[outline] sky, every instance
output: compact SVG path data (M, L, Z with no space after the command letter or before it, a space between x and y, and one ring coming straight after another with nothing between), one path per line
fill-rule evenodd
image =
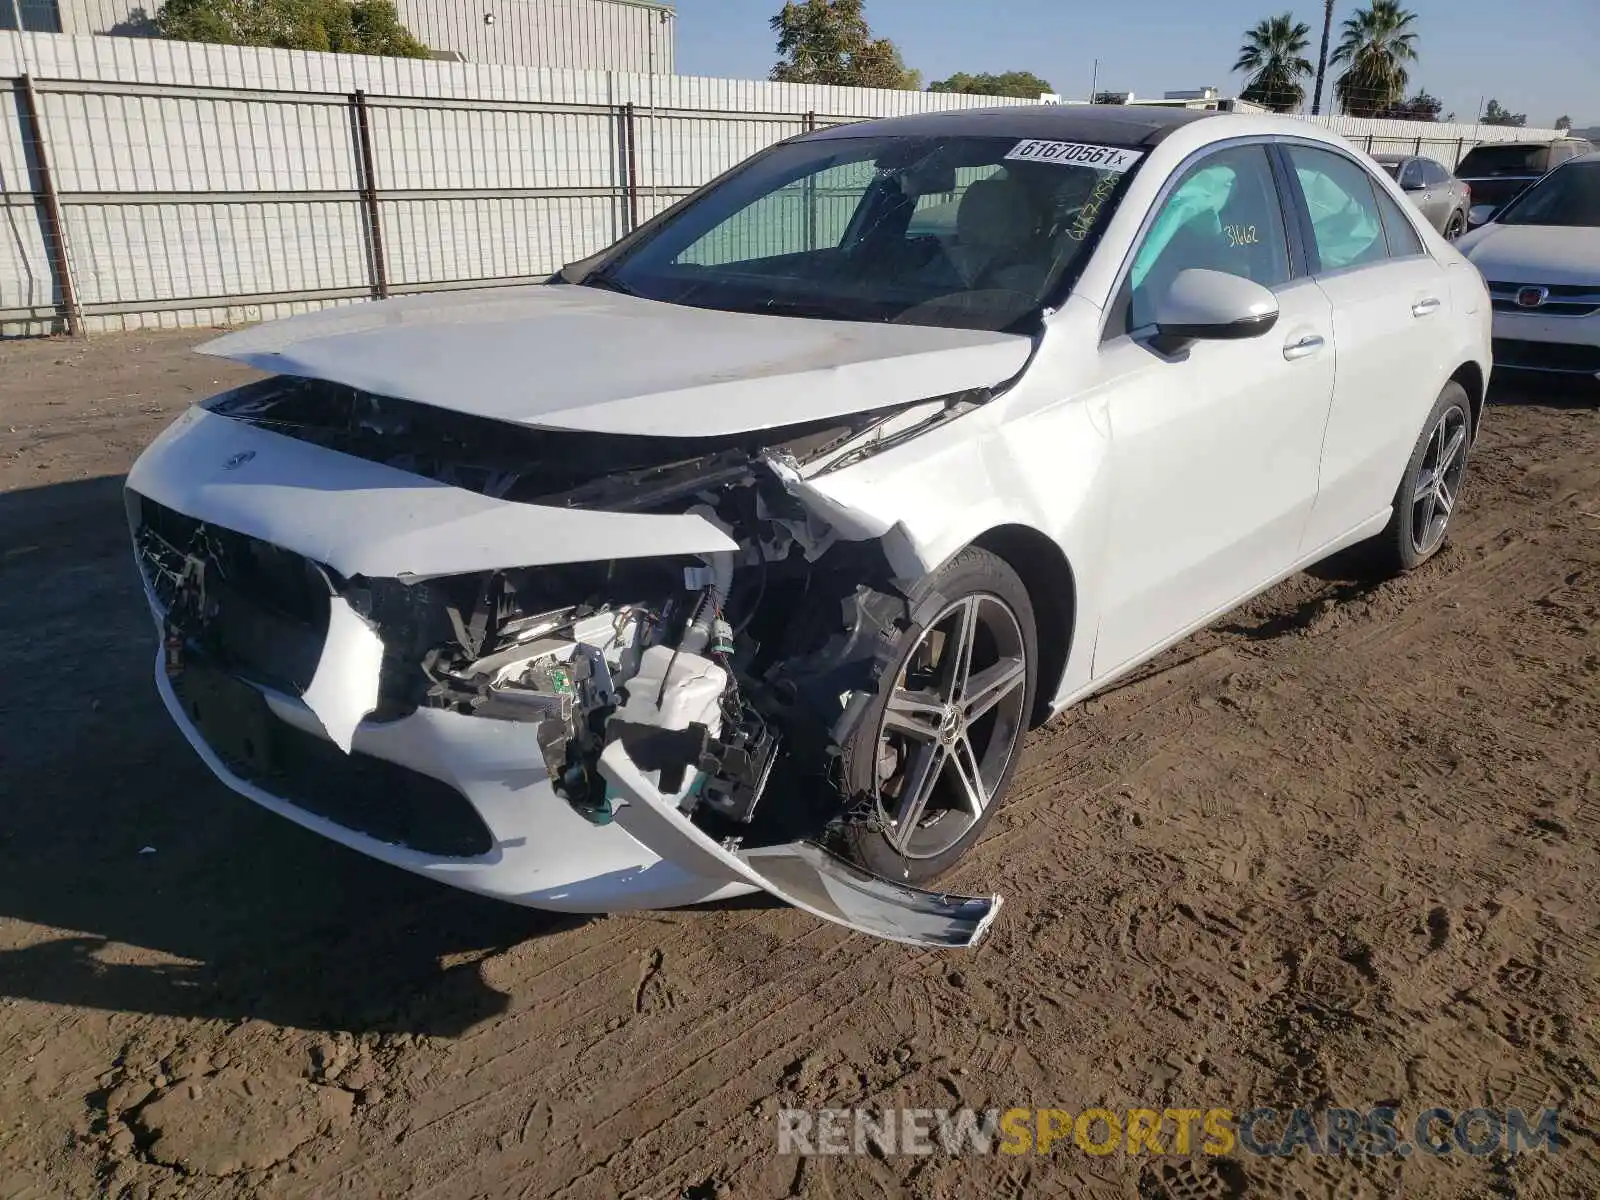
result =
M866 0L866 15L876 35L896 41L908 63L931 81L951 74L1032 70L1066 96L1085 97L1099 58L1099 88L1159 97L1166 90L1213 86L1235 95L1245 81L1229 72L1246 28L1282 10L1283 0L1146 0L1141 4L1085 4L1062 0ZM1442 99L1445 111L1470 122L1487 97L1528 116L1528 125L1548 126L1565 113L1580 127L1600 124L1600 0L1409 0L1417 19L1419 57L1410 80ZM676 57L680 74L765 79L775 59L774 38L767 25L782 0L677 0ZM1322 11L1319 0L1291 0L1291 12L1313 28L1309 58L1315 59ZM1335 0L1335 43L1340 22L1358 6L1353 0Z

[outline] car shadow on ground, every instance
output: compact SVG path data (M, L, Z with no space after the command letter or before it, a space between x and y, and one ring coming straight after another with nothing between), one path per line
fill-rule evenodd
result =
M505 1009L508 998L485 983L475 960L498 949L572 928L586 919L536 912L458 892L363 858L253 806L214 780L167 718L151 680L155 638L124 534L120 476L0 494L0 915L14 921L0 947L0 994L50 1003L198 1018L257 1018L301 1028L453 1035Z
M1561 376L1544 376L1529 372L1497 373L1490 386L1487 400L1489 407L1531 404L1560 409L1600 409L1600 379L1592 382Z

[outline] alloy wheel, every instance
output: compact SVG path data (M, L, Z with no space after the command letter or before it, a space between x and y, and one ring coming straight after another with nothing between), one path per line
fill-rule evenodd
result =
M1465 471L1468 428L1467 413L1459 406L1450 406L1440 417L1430 435L1413 491L1411 532L1412 546L1419 558L1431 554L1443 540Z
M890 845L905 858L932 858L950 849L973 827L992 802L1024 732L1028 665L1021 627L1010 606L994 595L979 592L949 603L926 627L907 657L887 699L877 734L877 814Z

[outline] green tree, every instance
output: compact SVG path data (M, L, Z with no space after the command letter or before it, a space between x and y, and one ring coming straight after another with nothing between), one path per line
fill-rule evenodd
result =
M1424 90L1419 91L1416 95L1391 106L1380 114L1385 117L1412 121L1437 122L1442 111L1442 102Z
M1359 10L1343 23L1341 39L1330 61L1345 64L1346 69L1335 82L1335 91L1345 112L1352 116L1374 117L1402 99L1408 82L1408 65L1417 60L1415 14L1400 7L1398 0L1373 0L1369 8Z
M997 74L988 73L970 74L959 72L943 80L936 81L929 85L927 91L1036 99L1043 94L1054 93L1049 82L1029 71L1009 71Z
M1570 131L1572 127L1572 121L1569 115L1562 115L1555 120L1554 127L1557 131L1566 132Z
M778 35L777 48L780 59L769 74L773 81L896 89L918 89L921 85L920 73L907 68L898 48L890 40L874 38L863 12L863 0L789 0L770 21L770 28Z
M155 16L155 27L162 37L179 40L292 49L419 58L429 58L429 50L402 25L392 0L166 0Z
M1309 25L1293 20L1292 14L1287 12L1261 21L1246 34L1233 70L1250 73L1250 78L1240 98L1269 108L1277 112L1288 112L1299 106L1305 98L1304 78L1313 72L1312 64L1303 55L1309 43Z
M1482 124L1487 125L1510 127L1520 127L1526 124L1526 113L1513 113L1501 106L1497 99L1490 98L1480 119Z
M1324 15L1318 61L1317 59L1315 82L1311 113L1315 115L1320 113L1326 68L1329 56L1329 44L1332 24L1334 0L1325 0Z

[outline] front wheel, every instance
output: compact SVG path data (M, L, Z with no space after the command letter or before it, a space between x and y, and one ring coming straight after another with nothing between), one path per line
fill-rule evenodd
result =
M868 871L917 884L927 883L954 864L978 839L1009 788L1034 703L1037 655L1035 619L1025 585L1004 559L970 546L924 582L913 599L911 625L901 635L873 702L844 750L842 765L849 793L863 799L863 818L847 828L848 850Z
M1425 423L1394 499L1391 519L1386 529L1372 540L1371 547L1382 573L1391 575L1411 570L1431 558L1444 544L1450 522L1457 507L1469 457L1473 432L1470 402L1463 387L1454 381L1445 385Z

